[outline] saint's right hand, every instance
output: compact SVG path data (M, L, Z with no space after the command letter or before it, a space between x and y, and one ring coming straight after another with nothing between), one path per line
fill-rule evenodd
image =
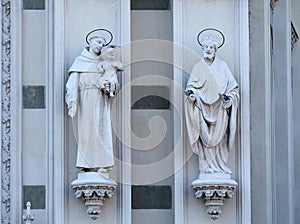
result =
M72 102L71 105L70 109L69 107L68 115L72 118L75 116L77 108L77 103L76 102Z

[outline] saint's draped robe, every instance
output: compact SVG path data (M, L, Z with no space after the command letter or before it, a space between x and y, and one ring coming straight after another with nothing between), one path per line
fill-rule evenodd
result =
M231 174L231 171L227 165L230 150L234 147L234 143L236 128L237 110L239 99L238 90L238 86L231 72L225 62L216 57L213 63L209 66L203 59L195 65L188 81L186 89L193 91L195 99L191 96L187 96L185 104L186 122L188 135L192 148L193 152L199 156L199 165L200 173L222 173ZM221 95L226 94L231 102L231 106L227 109L223 107L223 101Z

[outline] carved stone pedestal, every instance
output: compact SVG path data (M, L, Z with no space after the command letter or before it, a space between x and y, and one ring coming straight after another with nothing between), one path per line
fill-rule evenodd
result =
M219 218L222 211L222 207L226 198L230 198L234 195L234 191L237 185L237 182L231 179L230 175L218 174L200 174L199 179L193 180L192 185L193 189L196 191L195 195L197 199L203 198L207 207L207 212L214 221Z
M72 187L75 191L75 195L77 199L82 198L87 206L87 212L93 220L97 219L101 212L101 207L103 204L105 199L109 199L112 197L117 185L115 181L108 178L108 175L102 174L95 172L87 172L78 174L78 179L74 180L71 184Z

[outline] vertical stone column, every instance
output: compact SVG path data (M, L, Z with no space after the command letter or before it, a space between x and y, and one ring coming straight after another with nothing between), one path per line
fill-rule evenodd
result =
M274 46L273 56L274 64L274 74L273 78L274 82L273 91L274 97L273 104L274 138L274 144L273 148L274 152L273 169L272 169L274 176L273 186L274 190L274 218L273 223L294 223L294 196L293 157L294 159L293 132L292 103L292 85L291 62L291 0L287 0L285 1L277 1L275 5L273 18Z
M293 93L293 104L294 128L294 136L299 136L300 134L300 97L299 99L300 93L300 66L299 62L300 54L300 49L299 40L298 40L294 47L293 51L292 52L292 67L293 89L292 87ZM295 187L300 185L300 177L298 174L300 171L300 139L296 137L295 139L294 137L294 167L295 165L294 173L295 181L294 179L295 193L295 198L299 198L300 196L300 191L299 187ZM300 204L299 200L295 200L295 211L298 211L300 208ZM300 214L296 212L295 217L295 223L299 223L300 221ZM299 24L296 28L298 32L300 27ZM300 20L296 20L297 23L300 24Z
M251 137L251 179L252 187L251 191L252 211L252 223L272 223L272 184L271 155L271 130L272 126L271 111L271 75L270 24L270 6L269 1L253 0L249 4L250 16L250 80L251 90L250 97L251 104L250 108L251 118L250 122L251 128L250 139Z
M300 136L300 97L299 99L300 93L300 66L299 62L300 54L300 43L299 39L300 33L300 16L298 12L300 5L300 1L293 1L291 4L291 8L292 20L295 30L294 37L293 35L292 41L294 40L292 52L292 84L293 106L294 136ZM300 198L300 190L298 186L300 185L300 177L298 174L300 171L300 139L296 137L294 139L294 174L295 198ZM300 201L295 199L295 206L294 208L297 212L300 208ZM294 222L299 224L300 220L300 214L295 212L295 218Z

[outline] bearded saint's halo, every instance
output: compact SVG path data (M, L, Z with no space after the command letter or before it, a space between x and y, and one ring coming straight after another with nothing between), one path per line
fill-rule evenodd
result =
M225 38L224 34L220 31L216 29L212 28L208 28L199 32L197 36L197 40L200 46L202 46L208 43L212 43L212 44L216 45L217 48L221 48L224 44L225 42Z

